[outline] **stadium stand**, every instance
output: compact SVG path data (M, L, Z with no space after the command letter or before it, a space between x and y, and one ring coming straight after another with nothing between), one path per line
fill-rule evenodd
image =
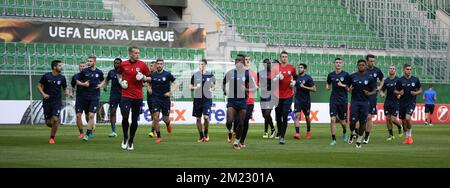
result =
M104 8L103 0L81 0L77 1L65 0L0 0L0 12L2 16L34 17L56 18L71 19L79 19L102 20L112 20L112 11Z

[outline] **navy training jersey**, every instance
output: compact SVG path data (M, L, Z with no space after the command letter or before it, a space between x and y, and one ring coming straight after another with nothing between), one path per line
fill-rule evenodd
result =
M298 75L296 79L296 90L295 99L304 102L311 102L310 97L310 90L304 89L306 88L301 88L300 85L303 84L304 86L311 87L315 85L313 80L311 76L307 74L303 75L305 76Z
M86 68L81 71L80 76L78 80L82 82L90 81L89 82L89 87L86 88L86 87L83 88L84 92L84 97L92 99L98 99L100 96L100 87L99 89L95 88L104 80L104 76L102 71L96 67L95 70L91 70L91 68Z
M345 87L341 87L337 85L340 80L343 84L344 84L348 85L350 81L350 76L347 72L343 71L342 71L338 74L336 74L336 71L332 71L334 72L329 73L327 77L327 83L331 85L332 89L330 97L330 102L338 104L347 103L348 92L346 88Z
M212 93L209 89L214 85L215 85L216 80L214 75L211 72L207 71L203 74L199 70L192 75L190 83L194 86L200 87L198 89L194 90L194 99L207 99L212 100Z
M248 97L247 92L245 89L248 83L250 83L250 79L254 79L250 76L250 74L249 70L241 70L239 71L235 68L226 73L224 78L223 81L223 85L226 85L228 82L228 87L226 88L226 92L228 100L242 101L246 102Z
M368 74L374 79L375 83L378 83L378 81L382 81L384 77L384 75L380 69L374 66L373 68L372 66L372 69L367 68L366 71L367 75ZM376 94L369 96L372 98L376 98L377 95Z
M107 77L106 76L106 81L111 81L110 98L121 98L121 91L122 89L119 82L117 78L117 71L114 69L113 69L109 71Z
M399 79L396 75L393 79L389 78L389 77L384 80L384 83L381 90L386 92L385 97L385 103L393 103L397 104L399 100L398 101L397 95L393 92L395 91L397 82Z
M164 70L160 73L159 73L156 71L151 73L151 83L152 93L151 97L154 98L170 98L163 95L170 91L171 83L175 81L175 77L169 72Z
M269 76L270 76L270 71L267 69L263 69L257 73L257 78L258 78L257 82L261 90L260 97L261 98L267 99L268 98L271 96L271 83L272 81Z
M76 89L76 97L79 98L77 97L82 97L83 93L83 88L82 86L78 86L76 82L78 79L79 81L80 73L75 73L77 74L74 74L71 80L71 84L72 88Z
M52 72L49 72L44 74L41 78L39 82L43 85L43 89L44 93L51 96L47 99L44 99L44 101L49 102L62 102L62 96L61 92L62 92L61 88L66 89L67 88L67 84L66 79L63 75L60 74L56 76L53 75Z
M415 104L416 102L416 96L412 96L411 91L416 91L420 89L421 88L421 84L419 79L413 76L412 76L408 79L403 76L404 77L399 78L397 82L396 89L398 91L404 90L404 94L400 96L400 103L403 104Z
M362 75L358 73L354 73L350 76L351 78L351 82L349 86L349 87L352 86L353 88L352 92L351 101L358 101L362 102L367 101L368 103L369 98L370 97L365 95L364 90L371 92L372 91L377 88L376 87L376 82L371 75L370 75L366 73L362 74Z

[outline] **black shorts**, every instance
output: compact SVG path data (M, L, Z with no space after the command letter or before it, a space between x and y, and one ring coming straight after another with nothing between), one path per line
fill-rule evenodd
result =
M87 113L89 109L88 110L88 106L87 108L84 101L81 97L77 97L76 100L75 105L75 109L76 113L83 113L84 110Z
M62 105L62 103L60 102L48 102L44 101L43 104L44 116L46 120L47 120L53 116L59 117Z
M304 102L297 99L295 100L294 109L294 113L300 112L304 112L302 113L307 117L309 117L310 113L311 106L311 102Z
M113 97L115 98L110 98L109 102L110 108L111 109L117 109L118 105L120 104L121 98Z
M170 98L166 98L162 99L152 98L150 111L152 114L156 112L160 112L164 115L162 116L169 116L170 114L171 103Z
M274 101L272 101L270 97L268 98L260 98L260 106L262 110L272 110L274 106Z
M373 115L377 115L377 100L376 95L372 95L374 96L370 96L369 99L369 114Z
M397 116L399 112L399 106L397 102L397 104L390 102L385 102L384 105L384 114L387 115Z
M236 110L240 110L247 109L247 104L246 99L236 99L228 98L227 107L227 108L231 107L235 109Z
M133 114L140 114L142 113L142 109L143 99L133 99L126 97L122 97L120 103L120 108L122 116L125 116L125 114L128 114L131 108Z
M194 99L193 105L193 109L192 116L197 117L201 117L202 115L207 116L209 117L211 113L212 101L213 100L206 100L200 101L202 100L197 101Z
M330 117L336 116L341 120L347 120L347 112L348 104L346 103L336 104L338 103L331 103L333 102L329 103L330 111Z
M293 101L292 97L290 98L282 99L278 99L278 104L276 108L280 109L281 107L281 111L279 111L283 114L287 114L291 112L292 99Z
M97 113L98 108L99 104L99 99L88 99L84 98L83 101L85 112L86 110L90 113Z
M247 104L246 113L246 114L245 118L247 119L251 119L253 116L254 104Z
M356 123L358 120L360 124L365 124L367 120L369 112L369 108L370 104L366 101L353 101L351 102L350 111L350 120L352 123Z
M428 113L433 114L434 112L435 105L433 104L425 104L425 113Z
M400 104L399 109L399 118L403 120L407 118L406 117L407 114L411 116L414 112L415 111L416 103L410 103L406 104Z

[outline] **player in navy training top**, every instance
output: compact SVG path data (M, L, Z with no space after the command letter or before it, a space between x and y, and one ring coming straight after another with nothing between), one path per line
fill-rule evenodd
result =
M100 69L96 68L96 58L94 55L90 55L88 58L87 68L83 69L77 82L77 85L84 87L83 90L84 90L83 99L82 99L85 106L85 110L87 109L89 112L89 118L87 131L83 140L87 141L94 136L92 133L94 126L94 118L98 108L100 97L100 88L102 88L104 83L104 77L103 73Z
M88 122L88 111L84 109L83 100L83 87L79 86L78 86L76 81L79 79L81 71L87 67L86 63L83 60L79 65L79 73L74 74L71 81L71 87L72 85L70 96L73 97L75 88L76 88L76 99L75 104L76 120L76 124L79 130L79 137L80 139L84 138L83 124L82 119L82 114L85 110L85 114L86 122Z
M145 82L145 84L147 88L147 105L150 112L150 110L152 106L151 98L152 94L151 84L149 82ZM151 130L148 134L149 137L152 138L156 136L157 135L155 129L152 122L151 129ZM156 61L151 61L150 68L149 66L150 74L156 71Z
M373 95L369 96L369 105L370 103L369 109L369 113L368 118L366 122L366 129L365 133L364 144L368 144L369 142L369 138L371 130L373 125L373 121L372 120L373 116L377 115L377 107L376 109L377 101L377 92ZM375 79L376 84L379 79L380 83L380 86L377 86L377 90L378 92L381 88L383 84L383 80L384 76L380 69L374 66L376 58L374 55L370 54L369 53L366 57L367 65L366 72Z
M264 131L263 138L274 138L276 134L275 128L273 124L273 120L271 116L271 112L274 106L273 98L271 96L271 90L272 80L270 79L271 67L271 63L269 59L264 59L263 62L263 69L258 72L257 77L257 82L258 86L260 89L260 105L262 114L264 118ZM271 129L271 132L269 136L268 129L269 125Z
M152 114L153 126L155 127L157 135L157 143L161 142L161 135L160 130L159 119L160 113L162 113L164 122L166 126L168 133L172 133L172 128L170 124L170 118L169 120L170 110L170 106L171 104L170 97L173 96L173 92L178 88L178 84L174 76L169 72L164 69L164 60L159 58L156 62L156 71L152 72L150 76L152 81L150 83L152 90L151 98L152 106L150 110Z
M44 116L46 121L46 125L51 128L49 143L54 144L55 143L54 139L60 122L59 118L60 112L62 106L62 102L61 89L65 90L63 95L68 96L67 85L66 79L61 73L63 67L61 61L57 60L53 60L51 64L52 72L45 73L41 78L38 84L38 91L42 94L43 98L43 104Z
M351 98L350 117L350 130L354 136L355 132L358 134L356 145L357 148L361 148L361 144L363 139L363 132L364 134L370 104L369 100L369 96L374 94L377 92L376 87L376 83L372 76L366 72L366 68L367 64L365 60L358 60L357 64L358 68L358 72L354 73L350 76L349 90L352 94ZM356 129L356 122L360 122L360 127ZM349 138L350 145L353 141L353 136Z
M247 99L248 95L246 93L252 88L256 87L255 81L253 79L250 75L249 71L244 68L245 56L239 53L235 59L235 66L237 67L231 70L226 73L222 83L224 95L227 96L227 111L226 126L228 130L228 134L227 139L228 143L231 143L232 136L233 122L236 129L236 135L235 140L233 143L233 149L240 149L240 139L242 135L243 131L244 117L245 119L247 104Z
M121 99L121 95L122 87L121 87L117 77L117 71L122 61L120 58L117 58L113 61L114 65L114 69L113 69L108 72L104 86L104 91L106 92L107 90L108 82L111 81L111 85L109 102L110 120L112 133L107 136L111 137L117 137L116 131L115 130L116 118L116 114L117 108L120 103Z
M192 75L190 83L190 90L194 91L193 110L192 116L196 117L196 123L199 134L199 138L196 142L208 142L209 140L208 132L209 126L212 103L213 92L215 88L215 84L216 80L214 75L206 69L207 65L207 61L202 59L199 63L199 70ZM201 123L203 114L204 124Z
M397 126L398 130L399 137L402 137L402 127L397 118L399 109L399 96L395 94L394 93L394 92L396 88L396 84L399 78L395 75L396 73L396 69L394 65L391 65L389 69L389 77L385 78L384 82L380 91L380 93L381 97L385 97L384 108L384 113L386 117L386 122L388 130L389 135L387 139L389 141L395 139L392 129L394 123Z
M347 85L350 80L349 74L342 69L343 64L343 60L339 57L334 60L335 69L336 70L328 74L326 87L327 91L333 90L331 92L329 106L331 120L330 125L331 130L332 138L330 145L336 145L336 122L340 122L343 129L343 135L342 137L344 142L347 142L346 126L347 124L347 113L348 103L347 94L348 96Z
M311 124L311 120L309 116L310 114L311 105L310 92L316 92L316 87L312 78L310 75L306 74L307 65L302 63L298 65L299 73L295 81L296 92L295 93L295 103L294 107L295 119L294 123L296 132L294 136L295 139L300 139L301 137L299 125L300 117L302 112L303 112L307 126L306 139L310 139L311 135L310 128Z
M422 89L420 81L418 78L411 75L412 69L411 65L407 64L403 65L404 76L399 79L396 85L396 90L393 92L398 95L401 95L399 105L399 117L403 122L404 129L406 137L403 144L413 144L412 135L412 130L411 117L415 109L416 105L416 96L422 93Z

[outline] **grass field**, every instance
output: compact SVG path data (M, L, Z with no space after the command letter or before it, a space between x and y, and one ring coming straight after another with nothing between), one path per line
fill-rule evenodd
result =
M304 140L305 128L302 124L302 140L293 140L294 127L290 126L286 137L287 145L279 145L276 139L262 139L262 125L251 125L246 143L248 148L235 151L225 140L226 131L223 125L212 125L210 132L210 143L196 143L198 134L194 125L175 125L172 135L168 135L164 128L162 132L163 138L163 143L154 143L155 138L147 138L148 126L140 126L135 139L135 151L125 151L120 148L121 136L121 126L116 127L119 131L119 138L107 138L111 127L98 125L95 133L95 137L87 143L77 138L78 134L75 126L61 126L56 138L56 145L48 145L49 129L45 126L26 126L4 125L0 126L0 167L146 167L208 167L260 167L264 168L271 167L446 167L450 167L450 125L435 125L431 127L426 127L422 125L414 125L413 133L414 145L401 145L402 139L397 139L391 142L386 141L387 132L384 124L375 126L371 135L370 144L364 145L362 149L357 149L352 145L344 143L341 138L341 129L338 127L338 146L328 146L331 138L328 125L320 125L314 124L312 128L312 140Z

